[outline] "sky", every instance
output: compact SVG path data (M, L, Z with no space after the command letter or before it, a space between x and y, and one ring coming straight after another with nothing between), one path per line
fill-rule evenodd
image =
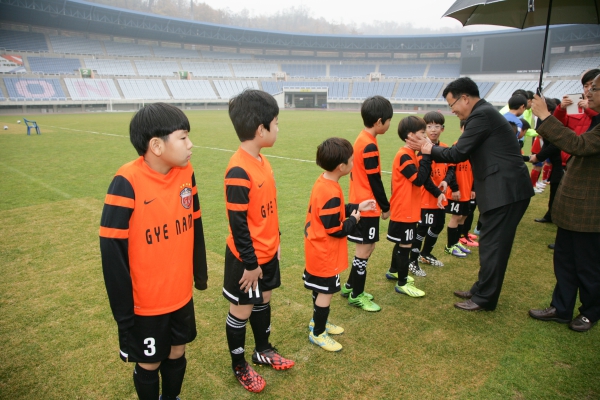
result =
M416 27L429 28L435 30L442 28L461 28L462 26L458 21L452 18L442 16L456 0L356 0L352 1L328 0L262 0L249 2L248 0L199 0L217 9L228 9L236 13L246 9L253 15L273 14L279 11L293 7L304 6L311 10L311 16L318 18L322 17L331 22L341 22L347 24L353 22L359 25L363 22L376 20L397 22L398 24L409 23ZM466 31L497 30L506 29L505 27L479 25L462 28Z

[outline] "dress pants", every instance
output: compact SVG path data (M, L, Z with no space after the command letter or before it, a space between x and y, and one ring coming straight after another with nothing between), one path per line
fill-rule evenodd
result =
M479 242L480 269L478 275L478 279L470 290L473 295L471 300L478 305L487 310L494 310L497 305L513 243L517 227L529 204L530 198L496 208L480 214L480 219L482 227Z
M552 181L549 185L550 187L550 191L548 205L548 210L546 214L545 214L543 218L550 221L552 220L552 215L551 213L552 207L560 181L552 184Z
M557 281L553 294L551 305L556 308L558 317L570 320L572 319L578 291L582 305L578 311L592 322L600 320L600 232L577 232L564 229L559 227L557 231L554 255L554 270Z

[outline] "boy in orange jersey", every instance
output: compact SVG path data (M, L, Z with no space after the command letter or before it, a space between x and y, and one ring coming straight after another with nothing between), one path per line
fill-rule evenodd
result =
M475 193L473 190L473 174L470 162L471 161L467 160L456 165L455 170L455 182L449 182L449 187L447 192L448 204L445 212L451 215L447 230L447 245L444 252L459 258L464 258L471 252L466 245L460 242L461 235L468 235L468 231L464 233L464 223L470 213L474 212L474 206L470 202L475 199ZM461 132L464 131L465 122L461 120L460 125ZM479 243L473 242L476 246Z
M382 96L373 96L365 100L361 107L361 114L365 128L359 134L353 146L354 152L354 164L350 177L350 203L358 204L365 200L376 199L376 209L372 211L367 211L362 214L360 223L356 227L348 236L349 241L356 243L355 255L347 282L341 289L341 295L348 298L348 304L372 312L380 311L381 307L373 302L373 296L364 290L366 282L368 260L379 240L379 225L380 215L385 221L389 216L389 204L381 178L380 160L377 142L377 135L385 134L389 128L393 112L392 104Z
M178 399L186 369L185 346L196 337L192 284L201 291L207 288L207 265L201 214L194 172L190 162L192 144L188 135L190 128L189 121L182 111L168 104L157 103L147 105L137 112L130 122L130 139L140 157L122 166L117 172L108 189L101 218L100 235L100 246L104 279L112 312L118 326L120 355L123 361L135 363L133 379L138 397L143 400L155 400L159 398L159 370L162 381L162 399Z
M344 333L344 329L329 322L328 318L332 296L340 290L340 279L339 274L347 268L347 242L345 238L355 227L363 211L376 210L375 200L366 200L358 204L344 204L343 192L338 182L341 177L350 173L353 166L353 146L344 138L329 138L317 147L316 163L326 171L316 181L312 190L304 230L304 240L306 267L303 276L304 286L313 292L313 318L309 324L309 341L328 351L340 351L343 346L328 335Z
M241 144L230 160L226 170L224 182L227 214L229 222L229 233L226 242L223 295L230 303L226 324L226 333L234 374L243 387L252 392L260 392L265 386L265 380L245 361L245 351L246 321L250 320L256 347L252 355L252 361L256 364L269 365L279 371L294 367L294 361L283 358L269 342L271 327L271 312L270 301L272 290L280 286L279 254L280 236L278 218L275 179L269 162L260 152L262 148L272 147L277 138L279 108L274 98L266 92L255 90L246 90L229 101L229 115Z
M398 270L398 280L395 288L396 292L413 297L424 297L425 292L415 287L413 278L408 276L411 253L416 253L412 256L416 262L418 253L410 252L418 222L421 216L421 187L430 178L431 168L431 162L430 153L433 146L431 142L427 141L423 148L412 148L407 145L400 148L394 159L392 170L392 193L390 201L391 213L388 229L387 239L395 244L392 254L392 264ZM415 116L409 116L400 121L398 128L398 134L401 140L405 141L410 137L418 135L425 136L426 124L424 120ZM421 149L423 154L420 163L415 152Z

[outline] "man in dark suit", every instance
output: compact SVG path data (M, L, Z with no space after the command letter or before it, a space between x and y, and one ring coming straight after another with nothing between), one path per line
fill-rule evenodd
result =
M456 296L466 300L455 304L455 307L466 311L494 310L497 305L503 282L517 227L529 204L530 199L534 194L528 171L520 152L520 147L513 130L505 118L490 104L479 96L478 86L469 78L463 77L452 82L444 89L443 94L453 113L461 120L466 120L465 129L455 145L450 148L437 147L432 150L431 157L434 161L457 163L470 159L472 167L482 228L479 242L480 268L477 280L470 290L453 292Z
M570 129L565 127L546 110L544 99L535 96L532 109L534 113L542 122L539 126L538 132L544 139L548 139L557 147L571 155L566 167L566 171L559 185L552 208L552 220L558 227L555 244L554 261L554 270L557 282L552 296L550 307L543 309L533 309L528 312L530 316L540 320L568 323L571 329L580 332L588 331L600 318L600 124L597 116L592 119L590 129L579 136ZM589 108L600 113L600 74L593 80L591 89L587 94ZM576 318L571 321L578 291L582 305Z

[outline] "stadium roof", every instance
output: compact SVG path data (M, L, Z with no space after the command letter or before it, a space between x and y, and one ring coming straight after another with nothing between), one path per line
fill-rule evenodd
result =
M162 41L181 42L206 45L284 49L288 50L335 51L401 52L446 51L460 51L462 38L466 36L485 36L508 32L482 32L454 34L406 36L327 35L314 35L260 30L228 26L162 16L102 5L79 0L0 0L0 13L2 20L11 21L66 30ZM598 43L600 39L600 27L587 25L551 27L553 45L563 43L571 45L575 44ZM527 31L542 29L534 28Z

